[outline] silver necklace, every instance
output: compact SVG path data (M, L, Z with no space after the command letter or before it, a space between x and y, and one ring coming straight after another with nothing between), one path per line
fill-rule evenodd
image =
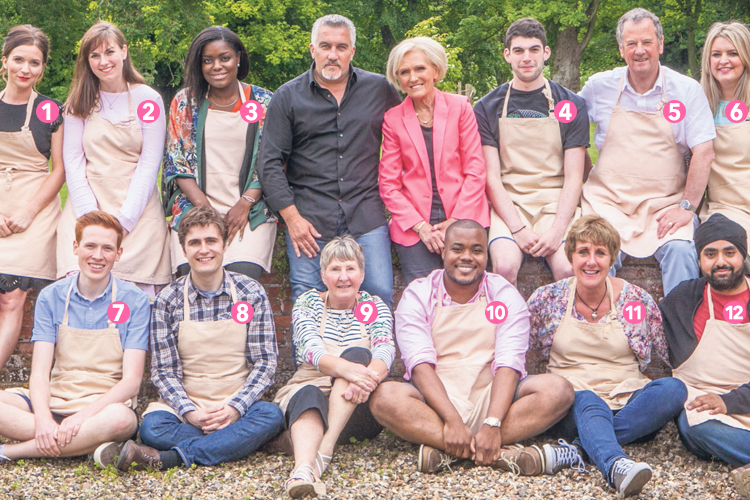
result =
M233 102L229 104L225 105L221 105L216 103L212 100L210 98L210 89L209 92L206 97L213 106L221 108L228 108L232 107L236 104L239 99L238 95Z
M126 85L121 92L117 94L117 96L114 100L110 102L105 96L103 91L102 90L100 94L103 99L107 102L109 109L113 109L114 104L125 91L127 89L127 85Z

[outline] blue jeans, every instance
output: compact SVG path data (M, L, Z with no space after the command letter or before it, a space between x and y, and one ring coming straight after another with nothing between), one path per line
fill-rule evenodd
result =
M695 279L699 277L699 268L697 262L698 258L693 241L677 240L672 240L659 247L654 254L655 259L659 262L662 274L663 290L664 296L668 295L670 291L683 281ZM617 271L622 267L622 260L625 254L621 251L609 272L609 276L615 276ZM698 218L694 215L694 227L698 227Z
M702 459L709 460L714 456L728 463L735 468L750 464L750 431L733 427L715 420L711 420L691 427L688 423L685 411L683 411L677 421L680 438L690 452Z
M391 243L387 224L355 238L357 242L362 246L365 258L365 278L360 288L378 297L392 310L393 278L391 254ZM286 240L286 250L290 266L290 282L292 289L292 301L296 302L299 295L313 288L322 291L326 289L320 275L320 253L313 258L309 258L302 252L300 258L296 256L288 231L285 236ZM316 241L321 250L329 240L321 239ZM349 229L344 229L342 235L347 233Z
M610 483L609 472L616 460L627 457L621 446L643 438L651 438L667 423L679 414L687 397L687 391L683 383L677 379L669 377L655 380L633 393L624 407L618 411L612 411L603 400L592 391L576 391L574 405L556 429L569 439L576 435L573 444L582 447L600 471L606 481Z
M202 430L186 423L182 423L176 415L166 411L156 411L145 416L140 430L141 440L147 445L162 451L173 449L178 452L186 467L190 467L193 463L200 465L213 465L238 460L250 454L278 434L284 428L284 416L276 405L263 401L258 401L236 422L220 430L205 435Z

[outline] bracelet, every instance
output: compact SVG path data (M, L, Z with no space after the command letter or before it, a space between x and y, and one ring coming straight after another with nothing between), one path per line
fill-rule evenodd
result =
M253 204L257 203L257 200L249 196L243 195L240 197Z
M417 227L413 228L414 231L418 234L419 234L419 232L426 222L427 221L420 221L422 222L418 223Z
M525 224L524 225L515 231L512 231L511 234L513 235L519 232L527 227Z

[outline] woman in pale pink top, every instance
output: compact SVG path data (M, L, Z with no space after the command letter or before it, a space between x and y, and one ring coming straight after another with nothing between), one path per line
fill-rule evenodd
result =
M116 216L125 231L123 255L112 271L115 276L135 283L148 292L155 293L155 286L171 283L171 272L168 231L156 187L158 173L163 153L165 134L165 112L162 99L156 91L145 85L145 80L132 65L124 37L118 28L109 23L99 22L84 34L74 72L72 87L66 106L63 152L69 195L58 230L57 275L61 277L77 269L72 243L74 239L72 230L76 218L94 210L103 210Z

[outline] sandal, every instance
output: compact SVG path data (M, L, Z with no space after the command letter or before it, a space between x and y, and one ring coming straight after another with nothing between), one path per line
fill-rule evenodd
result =
M322 477L322 476L326 471L332 460L332 457L323 455L318 451L315 461L315 465L318 471L318 477Z
M325 494L325 485L315 478L311 465L302 465L293 471L292 475L285 483L285 489L291 498L318 497L316 496Z

